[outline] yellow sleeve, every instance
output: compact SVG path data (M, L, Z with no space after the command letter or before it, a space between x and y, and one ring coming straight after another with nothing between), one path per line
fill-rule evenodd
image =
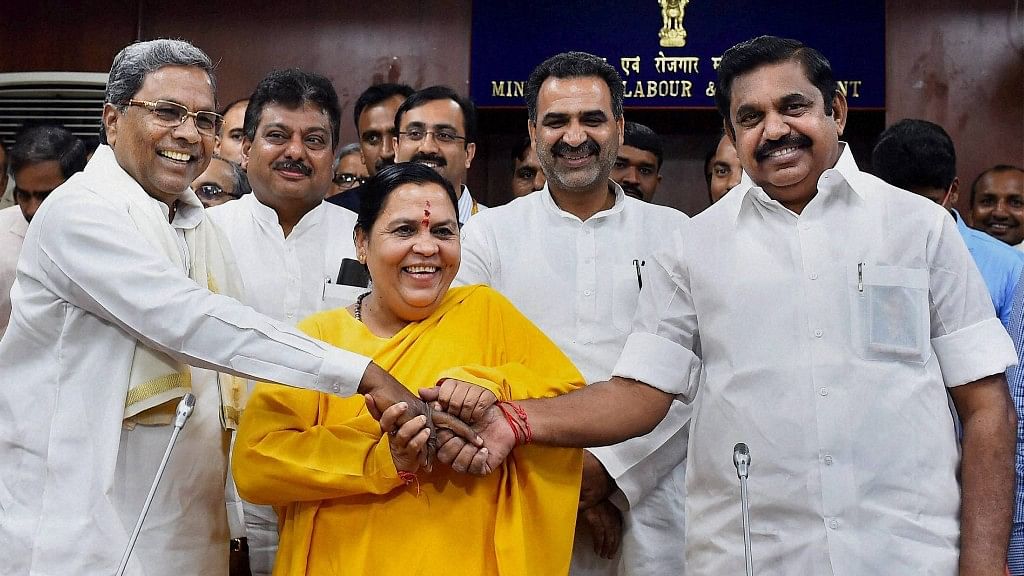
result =
M248 501L261 504L283 505L303 501L316 501L360 494L384 494L402 485L392 459L387 436L382 434L378 423L363 407L363 397L339 398L306 390L264 383L257 386L244 411L237 434L232 463L232 471L240 495ZM304 324L299 326L315 337L320 337L315 325Z

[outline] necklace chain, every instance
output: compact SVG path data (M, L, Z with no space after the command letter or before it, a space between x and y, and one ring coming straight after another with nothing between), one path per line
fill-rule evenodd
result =
M363 300L372 292L365 292L358 296L355 303L354 310L354 316L356 320L362 322L362 308Z

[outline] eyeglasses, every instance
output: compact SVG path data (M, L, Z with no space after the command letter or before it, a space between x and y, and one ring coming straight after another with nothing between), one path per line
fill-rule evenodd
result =
M229 196L236 199L241 197L241 195L226 192L220 185L214 184L205 184L198 187L195 191L197 195L210 199L214 199L223 196Z
M424 140L428 135L432 135L437 143L444 145L450 145L460 141L466 141L466 138L457 134L451 130L428 131L412 128L406 131L399 132L399 135L407 137L410 140L416 142Z
M223 122L223 117L219 114L209 111L199 111L193 112L183 105L164 100L150 101L130 99L127 105L144 107L155 116L158 123L166 127L174 128L182 125L189 116L193 118L197 131L205 135L216 135Z
M359 176L349 173L341 173L334 176L333 183L341 187L350 188L359 185L365 184L368 180L368 178Z

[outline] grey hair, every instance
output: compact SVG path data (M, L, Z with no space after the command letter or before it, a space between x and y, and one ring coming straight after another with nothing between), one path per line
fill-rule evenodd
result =
M115 56L109 74L105 94L105 102L113 105L123 112L128 102L141 88L147 74L165 66L186 66L199 68L206 72L210 80L215 95L216 87L213 62L204 52L187 41L170 39L158 39L134 43L124 48ZM101 134L101 142L106 144L105 129Z
M333 168L335 171L340 163L341 159L351 154L360 153L361 151L359 143L351 143L339 148L334 160Z

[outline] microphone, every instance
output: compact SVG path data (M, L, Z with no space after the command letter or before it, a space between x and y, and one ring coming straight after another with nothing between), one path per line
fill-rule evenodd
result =
M741 500L742 522L743 532L746 576L753 576L749 515L749 507L747 487L747 481L751 460L748 446L741 442L734 445L733 461L740 483Z
M129 559L140 533L144 521L150 507L156 491L165 469L179 433L193 412L196 400L195 395L190 392L184 395L177 405L173 429L167 446L146 499L139 517L125 549L116 575L123 576L127 567Z

